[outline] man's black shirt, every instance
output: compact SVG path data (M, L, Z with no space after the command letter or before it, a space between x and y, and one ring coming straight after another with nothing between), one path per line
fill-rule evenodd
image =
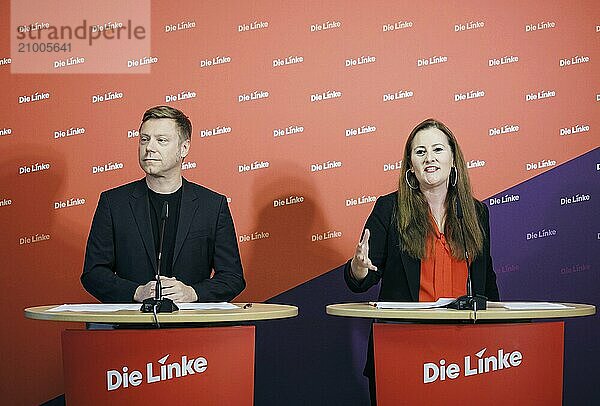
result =
M148 193L150 204L150 214L157 258L158 259L160 232L160 224L162 209L164 202L168 202L169 210L164 233L162 260L160 274L168 277L172 277L172 270L174 249L177 231L182 191L181 187L176 191L169 194L162 194L154 192L148 188Z

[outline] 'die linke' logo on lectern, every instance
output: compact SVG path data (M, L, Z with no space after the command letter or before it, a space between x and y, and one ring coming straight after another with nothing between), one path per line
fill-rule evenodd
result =
M142 372L138 370L129 370L128 366L124 366L119 370L110 370L106 371L107 391L113 391L122 388L134 387L146 383L150 384L202 373L206 371L208 363L205 357L190 358L189 360L187 356L183 355L180 362L176 361L168 364L166 362L169 354L158 360L158 366L151 362L146 363L146 374L145 379Z
M523 358L522 353L518 351L506 352L502 349L498 349L497 355L483 356L488 348L484 348L476 353L476 359L472 359L470 355L464 356L464 368L462 372L462 376L466 377L475 375L488 373L521 365ZM423 364L423 383L431 383L448 379L454 380L461 376L461 368L458 363L453 363L447 364L443 358L438 364L429 362Z

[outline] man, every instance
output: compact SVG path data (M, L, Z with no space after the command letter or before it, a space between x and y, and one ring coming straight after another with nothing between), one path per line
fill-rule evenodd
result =
M145 299L154 297L160 225L164 203L168 203L168 215L166 222L160 272L163 296L177 302L197 302L230 301L244 289L245 285L233 221L225 197L199 185L189 182L181 176L181 164L190 151L192 127L187 115L176 109L166 106L158 106L145 111L139 131L139 164L146 174L145 178L104 192L100 196L87 243L84 266L81 281L86 290L102 302L141 302Z

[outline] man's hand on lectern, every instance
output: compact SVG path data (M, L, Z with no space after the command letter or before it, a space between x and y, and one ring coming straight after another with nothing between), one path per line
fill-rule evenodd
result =
M167 277L161 276L162 292L163 297L168 298L172 300L177 303L190 303L199 300L195 291L192 287L187 285L173 277Z
M377 267L373 264L369 257L369 243L370 231L367 229L365 229L362 240L359 243L356 248L355 254L351 262L351 267L352 273L354 277L357 281L362 281L367 275L369 270L377 271Z
M155 289L156 281L152 280L144 285L139 285L134 294L134 301L142 303L146 298L153 298L155 295Z

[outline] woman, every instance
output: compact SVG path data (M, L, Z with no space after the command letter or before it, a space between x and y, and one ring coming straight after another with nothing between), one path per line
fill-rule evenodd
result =
M412 130L405 145L398 191L378 198L366 224L362 239L356 248L354 256L346 265L344 275L349 288L355 292L363 292L382 280L378 301L434 301L441 297L457 297L466 294L467 269L463 242L459 223L456 214L456 201L460 200L463 213L465 242L468 255L471 260L473 294L485 295L490 300L500 300L490 254L489 213L485 205L473 198L464 157L452 132L442 123L433 119L426 119ZM371 336L364 374L369 377L371 400L375 405L374 362Z

